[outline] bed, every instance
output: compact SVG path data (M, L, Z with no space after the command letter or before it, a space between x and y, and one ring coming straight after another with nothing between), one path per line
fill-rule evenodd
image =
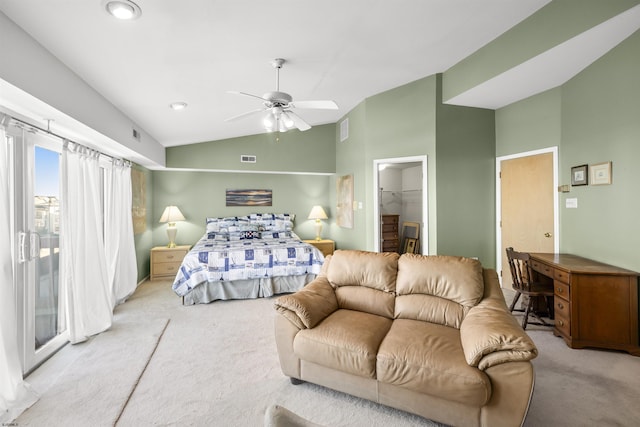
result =
M245 216L214 218L207 218L205 233L184 258L172 286L175 293L183 298L183 304L187 305L211 302L217 300L240 299L268 297L277 294L297 291L313 280L320 271L324 260L323 254L314 246L304 242L293 232L293 215L285 214L252 214Z

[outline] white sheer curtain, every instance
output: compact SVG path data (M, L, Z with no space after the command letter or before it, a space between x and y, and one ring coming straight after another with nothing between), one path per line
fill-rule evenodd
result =
M0 245L0 423L9 423L37 400L37 396L23 380L22 369L19 359L15 299L13 287L13 265L10 245L8 243L6 237L10 236L10 224L9 181L8 173L9 165L8 146L3 125L4 119L0 113L0 236L5 236L4 243Z
M114 304L119 304L123 302L135 291L137 284L137 268L132 217L132 202L131 167L120 160L114 160L106 171L105 182L105 244L108 266L109 279Z
M82 342L90 336L106 330L111 326L113 303L104 244L102 223L100 166L98 161L99 153L76 144L71 147L65 142L62 156L61 179L61 193L62 207L61 211L60 274L60 281L66 303L66 319L70 342L75 343Z

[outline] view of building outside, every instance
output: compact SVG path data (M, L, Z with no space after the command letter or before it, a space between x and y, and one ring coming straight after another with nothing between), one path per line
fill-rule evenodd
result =
M35 146L34 221L35 231L39 237L40 253L37 262L37 274L35 294L35 346L36 350L58 334L58 290L60 218L59 181L60 153Z

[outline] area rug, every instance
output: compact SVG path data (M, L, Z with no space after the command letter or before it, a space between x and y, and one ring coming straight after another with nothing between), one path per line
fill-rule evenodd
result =
M40 396L39 401L21 415L16 422L20 426L113 426L125 406L130 394L134 392L136 384L153 352L168 319L124 319L115 323L110 330L92 338L87 342L64 348L66 359L72 361L65 366L60 366L60 372L55 373L55 378L48 381L40 380L30 381Z

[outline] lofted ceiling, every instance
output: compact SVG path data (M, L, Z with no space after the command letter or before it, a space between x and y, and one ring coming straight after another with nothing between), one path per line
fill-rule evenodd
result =
M259 116L228 123L225 119L262 106L260 100L230 94L226 91L241 91L259 95L275 90L275 73L270 61L278 57L288 60L280 73L280 89L292 95L295 100L331 99L339 105L339 110L296 110L311 125L334 123L366 98L449 68L547 4L550 0L346 0L191 0L187 1L135 0L143 12L135 21L118 21L106 13L100 0L0 0L0 10L162 145L169 146L236 137L264 132ZM189 105L183 111L173 111L168 104L180 101Z
M134 21L118 21L105 12L102 0L0 0L0 10L163 146L172 146L264 133L259 115L228 123L224 119L262 107L259 99L229 94L229 90L261 95L276 89L276 75L271 63L274 58L285 58L286 62L280 73L280 90L291 94L295 101L333 99L339 106L338 110L295 110L310 125L334 123L368 97L448 69L546 5L551 0L322 0L191 0L187 1L135 0L143 14ZM640 5L621 14L451 99L450 103L495 109L563 83L640 27ZM175 111L168 107L173 102L187 102L187 109Z

